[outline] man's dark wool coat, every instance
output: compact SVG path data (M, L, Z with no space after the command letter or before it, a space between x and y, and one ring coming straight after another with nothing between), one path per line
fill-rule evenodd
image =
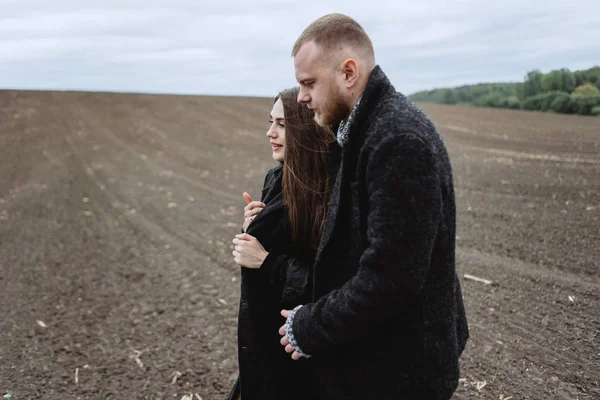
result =
M406 97L396 91L378 65L371 76L350 124L347 140L343 146L341 160L313 272L313 302L297 311L292 328L299 347L308 354L319 378L319 399L449 399L457 386L459 377L459 359L469 335L460 287L455 268L455 197L450 160L444 143L430 119ZM291 378L295 387L300 383Z

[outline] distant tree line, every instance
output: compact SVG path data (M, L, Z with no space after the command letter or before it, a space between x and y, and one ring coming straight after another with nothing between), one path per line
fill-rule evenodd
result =
M600 115L600 66L595 66L590 69L572 72L566 68L555 70L545 74L538 70L531 71L526 74L522 83L487 83L426 91L414 93L409 97L414 101L477 106L541 111L558 113L588 115Z

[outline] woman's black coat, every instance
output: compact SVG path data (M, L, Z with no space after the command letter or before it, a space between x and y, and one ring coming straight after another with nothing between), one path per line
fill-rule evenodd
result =
M314 259L314 252L297 248L293 245L283 199L282 186L282 166L278 165L267 173L260 200L267 205L249 226L246 233L255 237L269 254L259 269L241 268L241 292L238 322L238 351L240 376L233 389L230 398L235 398L241 393L241 398L245 400L293 399L310 398L308 368L309 360L293 361L280 344L279 328L286 322L280 314L281 309L291 309L298 305L310 301L312 289L312 277L310 272Z

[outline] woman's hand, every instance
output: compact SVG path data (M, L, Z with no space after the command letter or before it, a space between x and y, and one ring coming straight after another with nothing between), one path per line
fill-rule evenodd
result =
M236 263L240 266L253 269L257 269L261 266L268 254L258 240L253 236L246 234L239 234L233 239L233 243L235 246L232 254Z
M244 209L244 217L245 219L243 225L243 230L245 233L249 225L258 213L265 207L264 203L256 201L252 201L251 196L247 192L243 192L243 197L247 204Z

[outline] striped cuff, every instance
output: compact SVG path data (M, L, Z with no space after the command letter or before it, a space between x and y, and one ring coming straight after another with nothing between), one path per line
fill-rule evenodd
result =
M310 358L311 356L303 352L300 348L294 336L292 326L293 328L293 323L296 312L304 305L299 305L294 308L290 313L287 319L286 324L286 334L290 343L296 352L303 358Z

